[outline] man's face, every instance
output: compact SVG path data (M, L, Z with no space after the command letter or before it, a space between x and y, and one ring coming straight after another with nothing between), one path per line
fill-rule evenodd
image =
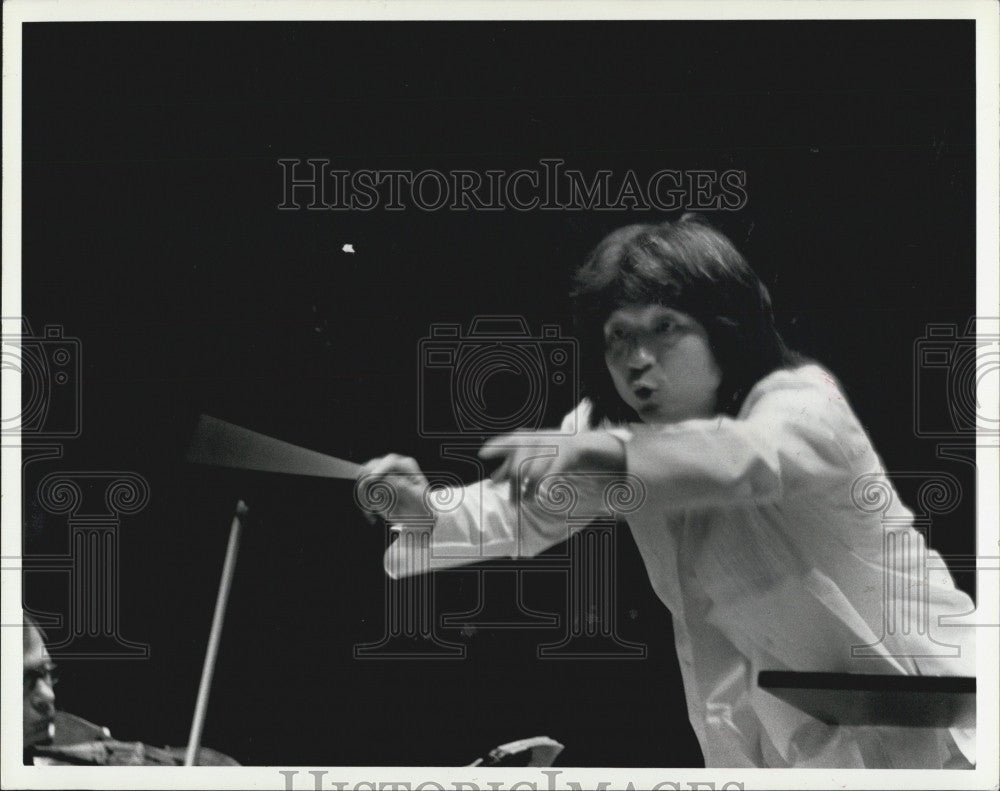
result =
M33 626L25 624L24 643L23 731L25 748L51 741L54 729L55 699L52 674L54 665L46 649L38 629Z
M604 326L606 364L619 396L647 423L672 423L692 418L709 417L715 413L716 394L723 375L711 351L706 330L697 320L685 313L658 305L637 305L618 309L611 314Z

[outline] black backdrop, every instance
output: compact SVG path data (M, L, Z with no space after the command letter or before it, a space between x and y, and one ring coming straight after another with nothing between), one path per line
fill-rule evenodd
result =
M351 658L354 644L379 639L383 625L382 535L354 511L350 483L189 468L181 458L199 412L356 461L397 450L433 469L469 470L438 459L437 444L417 435L417 345L431 324L499 312L569 326L565 295L569 273L605 232L626 222L656 219L653 212L278 211L283 183L278 157L326 157L342 168L516 169L553 155L584 171L746 170L748 204L738 212L711 212L769 283L785 337L837 373L890 470L945 470L959 477L968 495L931 538L944 553L973 552L972 468L935 458L934 443L913 433L914 345L928 322L964 324L974 311L974 29L972 23L928 22L767 22L28 24L23 31L23 307L35 330L56 323L82 344L82 435L64 443L64 457L26 466L25 554L67 552L67 522L40 509L32 490L49 471L129 470L149 480L152 499L119 529L122 635L152 647L148 660L65 660L59 706L110 726L117 736L177 745L187 736L232 506L242 496L252 510L235 581L203 743L253 764L459 764L506 740L545 732L567 744L563 765L697 765L701 759L685 713L666 610L654 598L630 536L620 535L618 618L622 638L648 645L647 660L537 661L534 646L557 639L553 632L441 631L468 650L463 661L363 662ZM35 610L66 614L67 588L58 574L26 574L26 603ZM468 573L437 580L444 610L474 606ZM537 609L559 609L541 588L528 594Z

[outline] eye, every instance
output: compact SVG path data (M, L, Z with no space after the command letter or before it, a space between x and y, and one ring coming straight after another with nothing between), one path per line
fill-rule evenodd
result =
M656 325L656 332L659 334L666 334L672 331L676 325L674 321L670 319L663 319Z
M57 668L52 667L43 669L29 669L24 672L24 684L29 690L34 690L40 681L46 680L50 687L55 687L59 680Z

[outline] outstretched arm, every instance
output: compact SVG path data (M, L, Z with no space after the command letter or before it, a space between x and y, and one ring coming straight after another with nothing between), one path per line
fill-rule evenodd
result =
M849 502L849 486L858 474L877 470L880 465L868 438L834 382L818 366L798 371L779 371L762 381L749 397L739 418L720 416L660 426L648 425L633 426L625 447L627 470L641 479L650 493L649 504L669 509L773 503L793 492L809 492L814 496L828 496Z
M632 424L625 430L584 432L548 442L558 447L543 457L531 448L532 434L513 433L489 440L480 455L505 459L493 477L519 487L528 500L538 493L539 483L557 475L585 470L638 478L647 493L647 505L666 510L776 502L787 492L805 490L848 497L840 484L849 484L858 474L875 470L880 465L863 430L833 379L816 365L794 371L778 371L761 381L749 396L738 419L722 415L667 424Z
M613 488L623 482L624 449L620 440L602 431L559 437L520 433L501 441L488 443L482 455L487 458L505 457L501 472L467 487L432 487L414 460L393 454L365 464L359 483L359 502L371 513L381 515L401 536L385 552L386 571L393 577L501 558L529 557L567 539L571 533L596 518L614 518L620 505L636 500ZM537 463L551 453L560 464L556 469ZM387 487L382 497L371 494L377 487Z

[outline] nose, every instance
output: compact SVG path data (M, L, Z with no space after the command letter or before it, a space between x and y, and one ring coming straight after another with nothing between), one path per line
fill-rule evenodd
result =
M636 343L630 347L627 362L630 372L634 374L640 374L646 371L655 361L655 357L644 343Z
M32 697L32 704L36 711L44 715L49 716L53 714L55 709L54 705L55 697L54 691L51 682L48 678L42 678L37 681Z

